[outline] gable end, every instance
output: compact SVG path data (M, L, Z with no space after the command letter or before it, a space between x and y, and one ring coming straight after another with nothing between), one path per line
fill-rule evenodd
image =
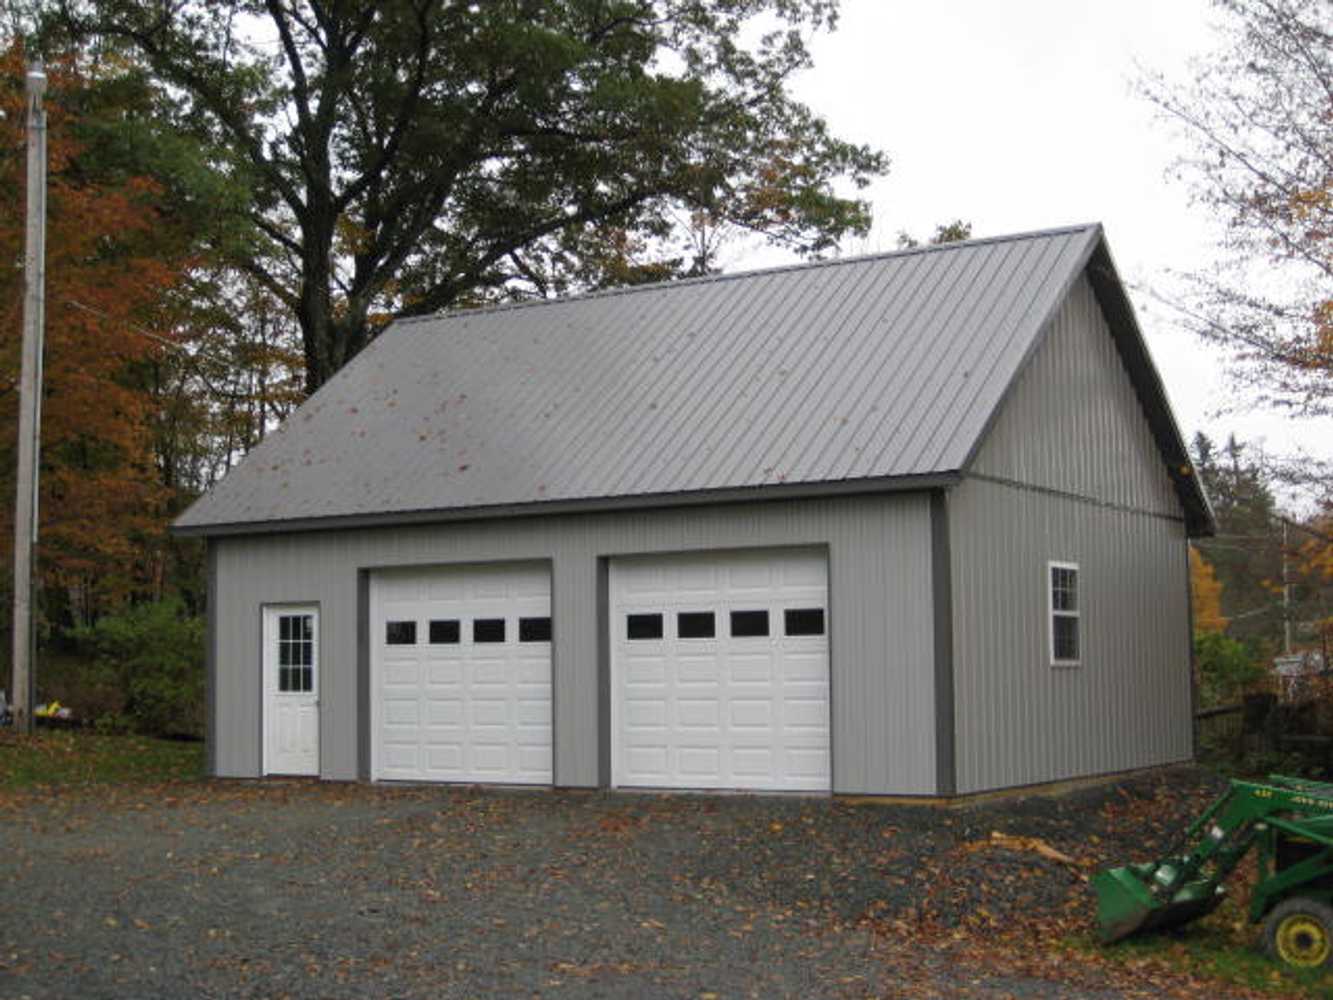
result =
M1169 409L1161 381L1144 346L1130 305L1103 242L1099 242L1083 272L1076 279L1041 334L1036 349L1015 378L967 466L966 473L1087 498L1097 502L1184 520L1191 535L1210 534L1213 519Z

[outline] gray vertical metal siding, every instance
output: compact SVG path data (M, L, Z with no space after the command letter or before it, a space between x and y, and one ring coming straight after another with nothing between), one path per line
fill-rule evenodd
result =
M1145 417L1086 278L1079 279L1053 320L1047 337L1010 393L970 471L993 479L968 478L949 495L954 627L954 670L959 792L963 793L1171 762L1191 757L1190 645L1184 515ZM1069 561L1080 564L1083 665L1070 668L1049 665L1046 562Z
M553 646L556 784L593 787L599 783L600 657L598 560L612 555L820 544L830 551L830 627L834 789L844 793L934 794L935 786L933 634L930 595L931 549L929 499L924 493L634 512L554 516L437 525L213 539L217 552L217 774L243 777L259 774L260 667L256 656L262 604L303 601L320 603L322 632L321 775L346 780L358 776L363 705L358 678L358 573L378 567L547 558L553 566Z
M1180 517L1182 508L1148 423L1086 276L1079 278L1051 324L1045 340L1008 395L970 470L977 473L998 476Z
M964 793L1187 760L1191 755L1188 583L1181 554L1186 543L1183 523L971 479L950 494L954 596L954 664L958 791ZM1049 665L1046 578L1047 560L1077 562L1080 570L1082 663L1075 668Z

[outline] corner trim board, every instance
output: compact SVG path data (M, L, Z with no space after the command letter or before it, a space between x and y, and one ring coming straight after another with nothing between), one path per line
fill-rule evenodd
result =
M1186 640L1188 651L1188 662L1190 690L1191 760L1197 761L1199 757L1200 725L1198 714L1200 707L1200 697L1195 647L1193 638L1194 604L1190 574L1190 560L1191 544L1187 537L1184 542L1184 557L1186 608Z
M370 707L371 703L370 680L370 570L361 567L357 572L356 623L356 640L357 756L357 773L359 781L371 780L371 728Z
M953 628L951 554L948 517L947 494L942 488L930 493L934 679L936 714L935 725L936 795L949 797L957 794L955 695L953 651Z
M597 560L596 581L597 673L598 697L597 715L598 745L598 788L611 788L612 747L613 735L611 731L611 662L609 579L609 557L601 556Z
M206 598L207 606L205 662L205 685L206 707L205 725L206 773L211 777L218 777L218 749L217 742L219 730L217 689L218 593L218 544L211 542L206 542Z

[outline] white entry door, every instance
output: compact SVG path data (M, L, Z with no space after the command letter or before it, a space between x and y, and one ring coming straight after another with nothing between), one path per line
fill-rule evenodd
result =
M268 774L317 775L319 770L319 634L318 609L312 606L265 607L263 621L264 720L264 772Z
M612 780L619 787L830 791L831 785L827 556L821 549L706 553L614 559L610 569Z
M379 780L552 784L553 775L551 578L548 564L529 563L415 568L378 571L371 580L372 778Z

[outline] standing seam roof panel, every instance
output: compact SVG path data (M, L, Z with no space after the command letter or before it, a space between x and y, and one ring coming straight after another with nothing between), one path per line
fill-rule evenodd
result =
M943 275L935 279L928 299L922 303L919 315L915 320L920 333L908 341L909 352L897 372L891 373L881 367L882 378L862 380L860 395L852 404L859 407L869 391L882 392L882 385L894 386L900 390L892 394L879 420L867 425L867 436L862 440L858 463L862 466L873 464L884 449L883 443L876 444L878 435L884 434L891 438L915 423L909 416L922 410L921 387L928 373L940 363L937 359L949 345L948 322L977 282L979 275L994 273L1001 263L996 258L997 247L987 246L981 253L969 259L961 257L948 262L953 265L946 282ZM844 478L855 473L845 464L834 466L833 461L846 462L840 454L832 457L822 471L828 478ZM913 454L897 453L895 464L909 473L922 471ZM937 407L945 405L945 399L927 397L927 401Z
M785 282L761 303L753 321L747 316L744 323L713 338L714 358L706 395L708 404L691 411L690 421L672 452L681 456L680 464L673 467L668 459L660 468L675 471L707 488L728 482L718 465L730 457L741 457L754 446L748 439L756 429L763 431L762 389L764 382L782 361L775 359L791 331L784 325L813 307L807 281ZM728 363L728 336L743 336L746 325L754 328ZM739 481L753 482L751 477Z
M898 330L924 328L922 317L931 311L933 302L944 297L942 268L946 276L958 261L929 256L921 259L917 272L904 269L884 283L889 287L884 310L871 325L869 335L862 335L865 351L856 355L860 359L839 389L839 404L851 427L851 432L841 444L821 439L810 443L815 447L806 451L824 456L824 464L812 459L811 471L814 477L844 478L849 470L862 462L866 443L882 422L891 419L896 403L895 397L905 383L900 381L916 355L929 347L926 335L913 338L892 335ZM861 417L855 424L850 423L853 413Z
M664 475L688 477L700 482L708 481L698 471L718 445L707 438L708 428L725 427L725 411L730 398L726 386L754 377L754 369L763 363L771 332L772 315L790 299L800 300L792 284L781 282L762 282L735 294L734 307L726 313L726 323L714 324L700 340L700 365L707 373L703 379L691 378L684 372L658 390L667 400L668 419L664 420L658 434L648 438L648 447L635 451L615 484L618 492L657 492ZM641 478L636 481L636 468L646 458L651 464L638 472ZM713 419L709 416L720 405L724 411Z
M773 426L800 379L791 376L800 369L811 344L815 340L830 299L836 299L856 273L855 266L821 273L810 272L797 289L796 308L783 310L768 322L769 333L763 354L756 359L756 385L749 401L734 398L726 401L726 408L716 426L720 434L730 437L729 446L710 453L697 473L700 480L706 482L757 482L779 480L784 473L779 469L756 462L760 444L756 439L774 440ZM729 415L741 407L742 402L748 402L746 419L732 422Z
M582 365L584 376L595 380L568 398L569 410L557 421L549 421L548 436L543 438L538 459L541 479L549 483L552 495L563 495L575 487L570 480L584 464L605 434L611 415L622 402L636 395L636 373L651 365L651 357L638 359L629 346L644 348L641 344L630 345L624 331L632 329L643 304L625 295L595 318L599 321L586 327L589 341L601 340L597 366L588 365L587 354L591 347L579 344L580 350L568 352ZM571 323L576 323L577 310L572 304L568 311Z
M985 296L974 302L971 311L960 317L959 332L963 335L954 337L950 355L931 373L922 391L946 393L953 404L931 427L913 427L909 449L919 456L918 462L930 462L932 442L946 426L955 427L967 410L972 398L969 394L957 390L947 392L941 383L970 379L975 368L983 364L986 352L1001 353L1007 344L1008 336L1022 317L1022 312L1015 316L1015 308L1025 305L1016 293L1021 282L1001 279L997 274L985 287ZM1027 246L1016 260L1003 262L1010 265L1010 273L1026 275L1040 271L1039 253ZM982 329L994 331L992 335L982 338L965 334ZM952 435L945 438L946 446Z
M861 368L863 355L875 348L874 335L856 339L855 334L872 317L880 315L886 299L891 297L896 286L918 277L923 269L918 257L907 270L906 274L893 281L870 282L872 287L865 293L855 296L847 295L843 300L845 307L835 323L812 339L822 346L820 365L811 367L808 390L787 407L787 416L774 435L774 470L802 464L804 448L821 447L821 443L808 436L802 442L801 433L813 425L830 394L844 389L839 383L842 374L837 365L855 371ZM859 270L858 277L862 285L867 283L867 268Z
M1009 252L1021 254L1012 264L1008 280L991 279L985 290L985 297L974 302L972 322L964 323L960 333L966 334L968 328L994 330L990 337L957 337L951 351L930 375L924 390L943 393L952 403L933 425L918 425L912 429L912 441L903 447L918 456L917 462L924 465L956 453L956 428L976 411L976 396L965 391L945 392L943 382L953 379L964 364L969 378L980 369L982 386L1000 370L1017 371L1018 358L1008 358L1014 337L1023 326L1025 320L1039 310L1046 297L1044 288L1032 286L1033 278L1049 273L1050 257L1058 255L1058 246L1053 242L1039 246L1029 245ZM931 448L931 441L947 427L949 432L942 447ZM1022 293L1029 288L1032 293L1027 297Z
M1041 247L1024 244L992 249L997 258L989 273L979 272L973 277L974 293L952 313L947 345L938 352L935 365L924 373L918 384L918 398L940 397L943 402L938 419L929 425L914 424L897 429L894 437L884 442L876 461L887 451L909 454L914 465L926 466L929 438L960 409L967 406L973 398L972 394L945 384L959 380L960 372L966 372L967 382L988 351L993 351L1006 340L1006 326L1017 320L1005 306L1006 300L1021 301L1019 293L1034 274L1040 273Z
M617 437L628 447L633 443L646 443L651 437L654 428L650 427L642 437L636 437L629 422L616 424L616 416L624 413L627 405L642 394L645 387L641 382L648 381L646 388L661 393L661 386L646 378L647 373L653 371L652 364L649 360L639 368L646 376L638 381L627 378L604 397L601 406L595 408L593 419L585 426L584 446L576 455L572 464L579 465L596 453L598 446L605 443L609 428L614 427ZM688 321L705 314L719 289L704 287L691 308L687 303L685 316ZM723 300L721 314L725 316L739 307L734 295L730 304ZM606 495L612 495L618 488L618 480L609 478L605 485ZM628 337L622 349L629 353L640 346ZM674 326L660 331L663 338L678 332L679 328ZM612 465L612 455L603 454L598 456L608 466ZM559 456L553 455L553 460L558 460Z
M390 327L176 522L182 529L491 508L787 484L874 480L961 471L1041 333L1061 291L1071 285L1090 247L1102 246L1099 226L1085 226L806 266L648 286L563 300L401 321ZM1155 396L1146 392L1155 433L1178 436Z
M966 409L959 412L956 420L942 419L939 426L941 431L948 427L951 432L931 461L963 460L956 450L961 442L968 446L984 432L1010 386L1034 351L1039 339L1044 333L1062 295L1071 284L1074 267L1083 254L1087 241L1070 236L1064 248L1053 244L1045 251L1036 271L1048 275L1045 284L1035 290L1030 301L1020 304L1010 329L1010 334L1002 349L995 351L981 378L982 391L968 401ZM1038 338L1028 336L1027 327L1035 317L1038 324Z

